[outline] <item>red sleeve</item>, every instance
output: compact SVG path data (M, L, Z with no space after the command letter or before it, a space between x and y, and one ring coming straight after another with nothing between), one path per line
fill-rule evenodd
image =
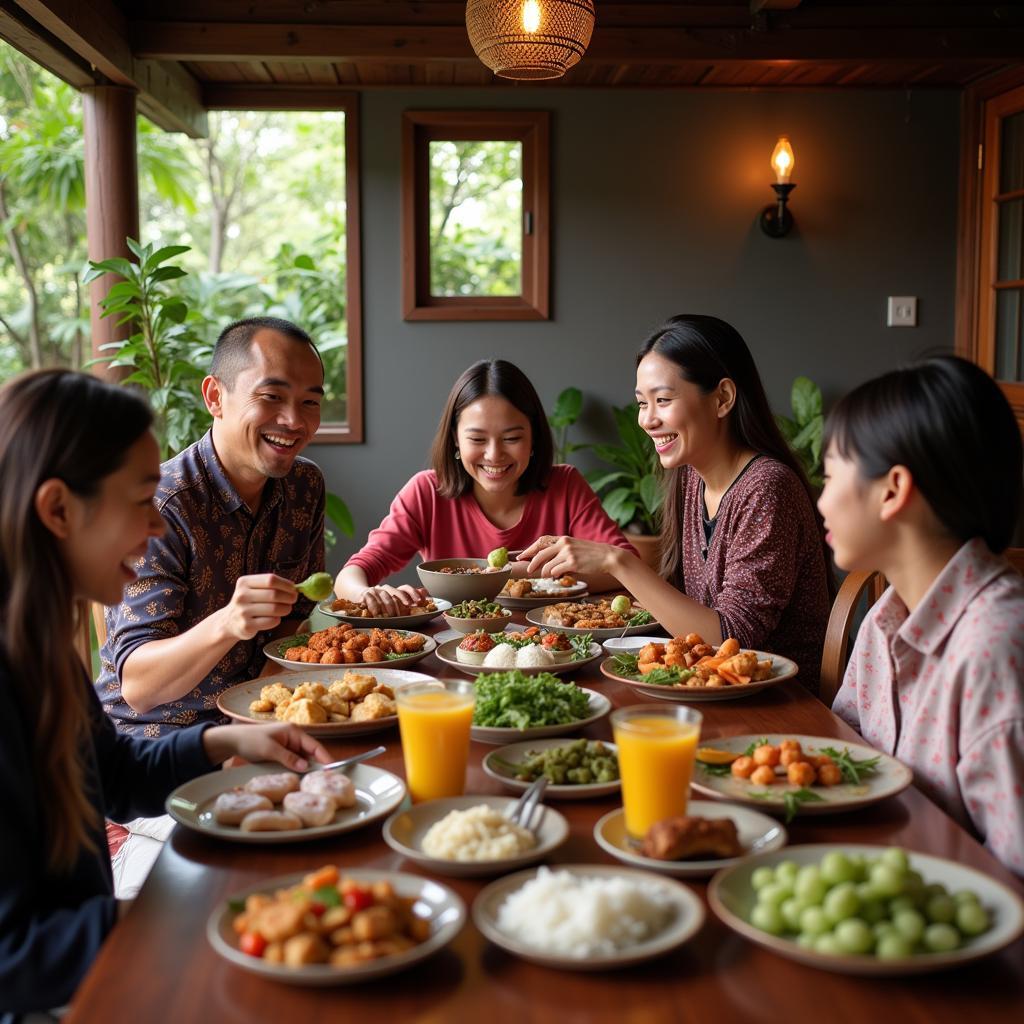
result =
M560 467L565 470L565 501L569 523L568 534L574 537L608 544L625 549L636 556L636 551L616 524L605 512L598 497L583 477L573 466Z
M779 478L765 477L752 499L746 502L731 524L730 536L726 537L726 560L723 584L715 608L721 619L723 637L735 637L744 648L763 649L765 641L776 629L783 613L790 603L796 586L801 546L801 517L794 512L793 502L808 499L801 489L797 495Z
M418 552L426 547L426 530L431 518L432 494L434 487L432 473L422 472L415 475L394 498L389 512L379 527L371 532L364 547L349 559L345 567L354 566L362 568L366 574L369 585L374 586L406 566Z

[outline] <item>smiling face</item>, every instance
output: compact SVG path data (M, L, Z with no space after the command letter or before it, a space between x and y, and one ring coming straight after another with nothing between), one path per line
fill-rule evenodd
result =
M153 501L160 478L159 450L154 437L147 430L128 451L123 466L102 480L98 494L90 498L82 498L68 491L65 496L66 515L58 542L70 575L75 595L107 605L120 603L125 585L137 578L136 566L146 553L149 538L162 535L166 526Z
M244 497L248 499L261 490L267 478L283 478L291 469L296 457L315 435L320 423L320 408L323 397L323 368L315 351L305 343L291 339L273 329L263 327L253 335L248 362L230 384L208 376L203 385L203 394L214 420L214 445L228 475Z
M835 564L845 571L872 570L878 568L880 553L886 547L889 532L881 517L885 479L875 481L864 479L855 460L841 456L834 446L830 446L824 457L824 488L817 504L824 521L827 543L833 548Z
M519 480L529 465L532 442L532 432L529 418L504 398L494 395L488 395L469 404L459 414L456 429L456 438L462 466L473 481L475 488L489 494L514 493Z
M677 364L655 352L650 352L638 363L636 379L636 398L639 405L638 423L652 438L662 466L667 469L696 464L717 444L725 427L725 418L732 404L731 400L724 405L718 391L705 395L697 385L683 379Z

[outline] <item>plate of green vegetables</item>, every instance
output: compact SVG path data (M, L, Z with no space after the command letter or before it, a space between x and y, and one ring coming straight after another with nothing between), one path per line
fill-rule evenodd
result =
M561 680L550 672L528 675L519 670L484 673L476 678L476 699L471 735L476 741L497 744L567 735L599 720L611 711L611 702L602 694Z
M568 740L553 738L514 743L494 750L483 758L482 765L485 773L511 789L522 791L542 775L549 779L544 798L559 799L583 799L617 794L621 788L616 746L609 742L584 739Z

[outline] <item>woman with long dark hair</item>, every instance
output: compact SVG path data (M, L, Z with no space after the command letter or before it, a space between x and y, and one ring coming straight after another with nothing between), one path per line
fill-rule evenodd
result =
M529 573L602 572L616 577L674 636L697 632L710 644L735 636L742 646L779 653L797 660L804 685L816 691L832 589L830 567L812 490L801 467L777 427L750 351L735 328L711 316L684 315L672 317L646 340L637 354L636 394L640 424L650 436L665 474L660 574L629 553L565 537L542 537L522 553Z
M848 570L879 570L891 584L862 624L834 710L876 747L894 755L914 769L914 782L965 827L972 829L1007 867L1024 877L1024 579L1003 556L1019 520L1022 497L1022 445L1019 429L1008 402L991 377L974 364L949 355L891 372L855 388L829 415L825 433L825 486L819 502L838 567Z
M104 826L104 816L120 820L161 813L166 796L176 785L209 771L234 754L253 761L273 759L299 771L308 766L306 757L329 761L325 748L294 726L199 726L159 740L137 740L118 734L102 709L74 646L76 600L117 604L151 538L165 529L152 500L161 474L148 405L127 390L79 373L47 369L15 377L0 389L0 816L5 834L0 846L0 989L4 1010L18 1015L67 1003L118 916Z
M590 539L633 551L580 474L570 465L553 465L553 441L544 409L532 383L515 365L504 360L483 360L472 365L456 380L448 396L431 449L431 469L415 475L395 497L389 514L342 570L336 581L336 593L350 600L363 600L372 612L393 615L420 598L422 592L411 586L394 587L381 582L404 567L418 552L423 560L451 557L483 557L496 548L521 549L541 533L556 532ZM616 582L600 572L585 579L592 590L610 589Z

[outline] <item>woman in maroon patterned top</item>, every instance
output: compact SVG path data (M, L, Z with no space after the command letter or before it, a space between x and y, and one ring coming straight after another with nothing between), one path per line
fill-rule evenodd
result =
M568 572L605 572L614 575L674 636L696 631L711 644L733 635L743 646L778 653L797 660L803 685L817 691L822 646L834 587L827 549L808 479L778 429L750 351L736 329L715 317L687 315L672 317L646 340L638 353L636 387L640 424L652 439L665 472L661 574L624 550L567 537L539 539L520 556L530 559L529 574L559 575Z

